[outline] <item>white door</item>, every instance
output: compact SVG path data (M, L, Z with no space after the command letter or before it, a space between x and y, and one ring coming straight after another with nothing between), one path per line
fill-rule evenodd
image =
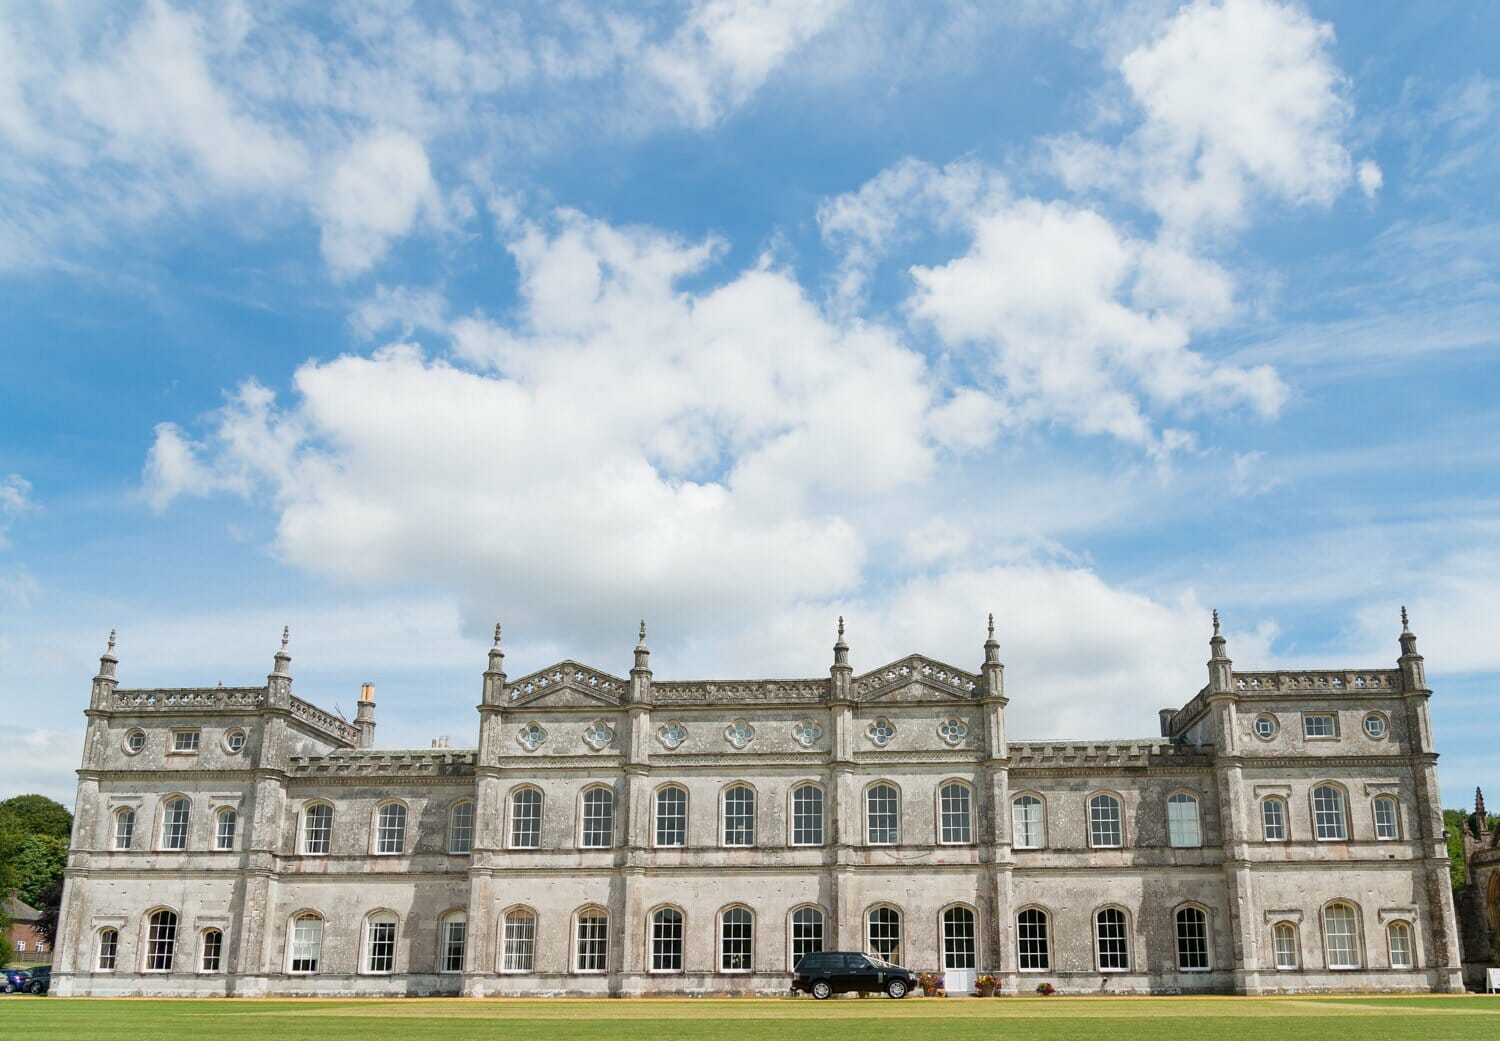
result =
M944 969L944 976L946 992L951 997L969 997L973 995L976 969Z

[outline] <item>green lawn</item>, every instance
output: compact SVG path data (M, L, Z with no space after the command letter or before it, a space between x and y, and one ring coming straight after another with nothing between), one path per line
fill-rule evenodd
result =
M815 1004L811 999L544 1000L123 1000L14 997L0 999L0 1034L25 1041L177 1041L181 1039L280 1041L467 1041L473 1039L647 1041L766 1038L778 1041L955 1041L1003 1039L1105 1041L1217 1041L1222 1038L1261 1041L1500 1039L1500 997L1265 998L1024 998L949 1000L843 999Z

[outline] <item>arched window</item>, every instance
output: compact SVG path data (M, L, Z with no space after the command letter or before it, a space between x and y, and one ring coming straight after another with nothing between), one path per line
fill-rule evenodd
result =
M868 950L888 962L901 965L901 915L895 908L883 906L872 909L869 913L867 921Z
M472 852L475 815L475 806L471 800L462 800L453 804L450 810L448 834L448 850L449 854L466 855Z
M804 783L795 787L792 792L793 825L792 832L792 845L817 846L824 843L824 791L818 784Z
M687 791L679 785L666 785L656 791L655 842L656 847L680 847L685 846L687 814Z
M1176 916L1176 930L1178 966L1180 971L1207 971L1211 968L1208 929L1208 916L1204 910L1194 905L1178 909Z
M1130 967L1130 948L1127 916L1119 908L1104 908L1095 913L1095 932L1098 967L1099 971L1128 971Z
M325 802L306 806L303 816L302 843L302 853L310 855L327 855L331 850L331 830L333 815L333 807Z
M651 917L651 972L681 972L683 967L683 949L684 923L681 911L671 907L664 907L655 911Z
M219 809L216 815L215 849L219 851L232 851L235 847L235 840L237 828L237 814L235 810L229 808Z
M1350 904L1334 903L1326 907L1323 914L1328 969L1358 969L1361 964L1359 949L1358 924L1355 910Z
M177 913L163 908L148 915L144 971L166 973L174 970L175 948L178 920Z
M118 945L119 938L118 931L112 928L106 928L99 931L96 965L98 971L114 971L117 965Z
M972 809L972 789L962 782L952 781L942 785L939 794L940 826L940 842L947 844L967 844L973 842Z
M1264 840L1270 842L1281 842L1287 840L1287 811L1285 801L1278 797L1268 797L1261 802L1261 811Z
M582 813L580 845L586 848L608 848L613 845L614 833L614 795L611 789L600 786L585 789L582 800Z
M132 847L135 822L136 817L133 809L123 808L116 811L114 815L114 825L113 848L117 850L128 850Z
M324 921L321 916L313 912L304 912L293 920L290 942L289 971L294 974L316 974L319 970Z
M721 970L725 972L750 972L753 965L753 946L754 920L751 912L743 906L727 908L721 915Z
M818 907L804 906L794 910L791 917L791 932L790 968L794 970L801 958L807 954L821 952L824 948L825 919L822 911Z
M723 845L728 846L753 846L755 842L755 791L746 785L737 783L725 789L722 797L723 807Z
M502 924L502 949L501 972L532 972L534 967L534 957L536 930L536 916L529 908L515 908L505 914Z
M400 854L405 851L405 834L407 810L404 804L392 802L380 806L377 813L376 838L374 853L383 855Z
M1095 848L1120 848L1123 844L1122 816L1120 800L1111 794L1101 793L1093 796L1089 803L1090 825L1090 845Z
M1044 807L1040 797L1024 793L1012 801L1013 847L1021 849L1039 849L1045 846L1045 824Z
M1297 970L1300 965L1300 944L1297 926L1288 920L1275 924L1273 931L1273 944L1275 965L1278 970Z
M603 973L607 971L608 955L608 915L602 908L592 907L581 910L576 916L575 929L575 970L581 973Z
M1399 839L1399 822L1397 801L1393 796L1383 795L1376 798L1373 803L1375 831L1377 839L1386 841Z
M1412 930L1409 922L1398 920L1390 923L1387 927L1387 936L1390 965L1391 969L1414 969Z
M187 847L190 806L189 800L185 797L175 796L167 800L163 805L160 849L166 850L185 850Z
M866 789L866 840L871 845L895 845L899 843L899 794L895 786L884 782L877 782Z
M1198 799L1194 796L1186 793L1175 793L1168 798L1167 804L1170 846L1178 848L1190 848L1202 846Z
M222 971L223 937L222 932L217 929L207 929L201 934L200 971L206 973L217 973Z
M539 848L542 810L542 793L534 787L523 787L513 790L510 799L510 847L521 849Z
M461 973L464 968L467 938L467 918L465 912L451 912L442 921L439 971L443 973Z
M1018 967L1022 972L1050 971L1050 933L1048 915L1039 908L1026 908L1017 915Z
M1320 784L1313 789L1312 798L1316 838L1320 840L1343 840L1347 838L1347 828L1345 815L1343 791L1332 784Z
M365 972L372 974L388 974L394 971L398 922L394 912L380 911L369 916L366 921Z
M943 969L948 970L973 970L976 966L976 920L974 912L967 907L955 906L944 910L942 917L943 943Z

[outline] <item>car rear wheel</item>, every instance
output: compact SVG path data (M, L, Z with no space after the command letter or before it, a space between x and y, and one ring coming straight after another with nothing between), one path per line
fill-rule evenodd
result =
M15 988L13 984L7 980L3 987L3 993L8 994L14 993Z
M815 999L822 1000L829 998L833 993L832 988L829 982L825 980L818 980L812 986L811 991L812 995Z
M889 996L894 999L899 999L904 998L908 991L908 987L904 980L898 979L893 979L888 984L886 989Z

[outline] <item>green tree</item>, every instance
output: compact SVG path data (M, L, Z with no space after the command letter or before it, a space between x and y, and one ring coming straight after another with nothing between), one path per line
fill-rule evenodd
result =
M1443 810L1443 819L1448 851L1451 884L1454 891L1462 889L1467 883L1462 843L1464 834L1470 827L1470 814L1460 810Z
M15 846L12 857L16 878L14 888L24 902L36 907L43 891L49 886L62 880L67 860L67 842L54 836L33 834L23 836Z
M14 830L24 835L42 835L60 839L66 844L70 836L72 824L72 814L62 804L39 794L27 794L14 797L0 802L0 828L7 824Z
M0 938L4 937L10 922L4 911L4 898L17 888L18 874L15 862L15 853L23 837L5 821L0 820ZM9 964L10 958L9 943L0 942L0 969Z

